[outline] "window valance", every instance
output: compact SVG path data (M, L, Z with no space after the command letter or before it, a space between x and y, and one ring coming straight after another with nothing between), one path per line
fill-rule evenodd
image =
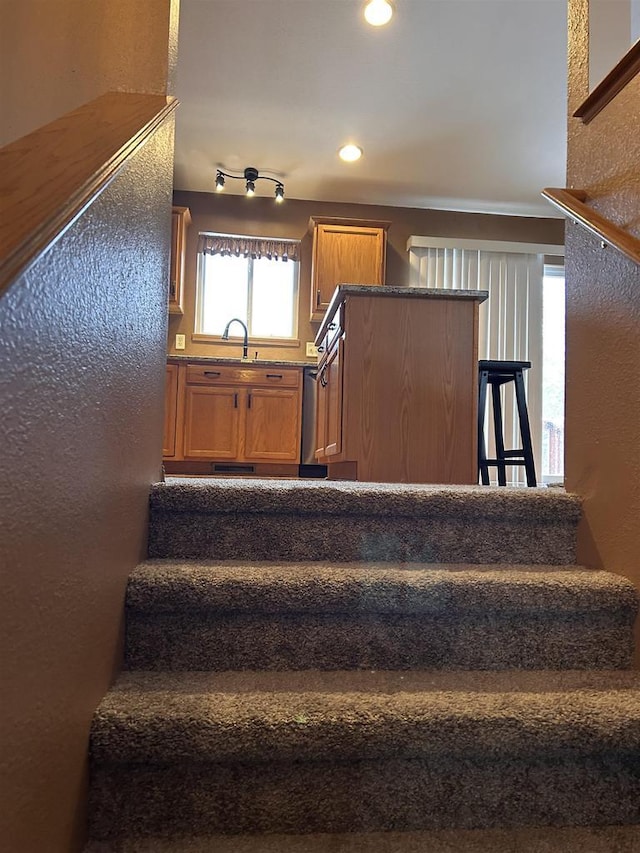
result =
M200 234L198 252L213 255L248 257L255 259L264 258L287 261L287 260L298 261L300 242L292 240L282 240L266 238L257 238L226 235L214 235Z

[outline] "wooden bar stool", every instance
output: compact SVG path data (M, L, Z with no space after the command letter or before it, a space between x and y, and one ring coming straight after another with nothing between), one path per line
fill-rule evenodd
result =
M497 468L499 486L506 486L506 465L525 465L527 486L536 486L536 476L523 376L523 371L531 367L531 361L520 361L480 360L479 366L478 427L478 464L482 485L489 485L489 467ZM522 444L522 448L504 450L504 439L500 387L510 382L515 382L515 393ZM487 459L484 429L487 389L489 383L492 389L496 459Z

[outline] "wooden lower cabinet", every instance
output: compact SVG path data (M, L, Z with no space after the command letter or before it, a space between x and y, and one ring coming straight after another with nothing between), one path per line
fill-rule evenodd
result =
M320 396L324 398L320 407L322 411L321 415L324 419L324 457L332 457L340 453L342 448L342 422L343 400L342 373L344 340L337 339L328 354L321 374L322 378L319 391Z
M253 461L283 461L298 462L300 455L300 391L291 389L252 388L247 393L246 423L244 433L244 458Z
M274 368L199 362L175 365L179 373L175 447L174 462L267 463L299 464L300 459L302 387L302 370L298 368Z
M163 439L163 458L174 458L176 450L176 432L177 410L178 380L178 366L175 364L167 364L165 376L165 409Z
M327 432L327 395L328 397L327 383L326 360L320 363L317 375L317 391L316 412L315 435L315 456L318 460L326 456Z
M215 387L187 386L185 390L185 408L183 450L184 458L237 460L239 452L239 391L233 388Z

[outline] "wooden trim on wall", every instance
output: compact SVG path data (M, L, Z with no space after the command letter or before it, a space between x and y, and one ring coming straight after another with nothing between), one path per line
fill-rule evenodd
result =
M25 271L66 229L109 183L132 155L155 131L175 109L178 103L176 99L158 95L113 92L105 94L0 150L0 195L3 201L3 214L0 223L0 293L21 273Z
M594 89L573 114L574 117L581 118L583 123L587 124L613 99L640 70L640 40L638 40L621 59L616 65Z
M318 225L323 225L347 227L362 228L380 228L387 231L392 224L392 220L374 220L340 217L317 215L312 215L309 220L308 227L308 233L313 234L314 228Z

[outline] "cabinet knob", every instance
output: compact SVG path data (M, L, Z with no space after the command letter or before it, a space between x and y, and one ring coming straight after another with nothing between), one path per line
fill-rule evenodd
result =
M219 371L204 371L204 376L217 376L219 377L221 375Z

